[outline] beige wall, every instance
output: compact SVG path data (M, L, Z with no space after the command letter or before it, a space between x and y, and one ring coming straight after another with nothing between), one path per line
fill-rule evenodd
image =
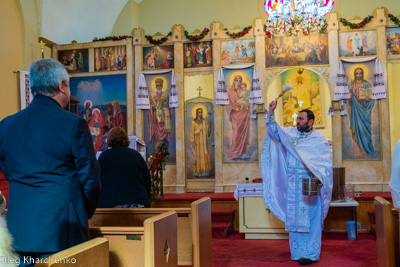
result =
M117 35L115 36L122 35L130 35L132 29L135 28L139 27L140 23L139 22L139 16L140 10L139 6L136 1L132 0L129 0L128 2L123 9L115 22L111 35Z
M7 116L17 112L20 108L19 79L19 75L13 71L28 70L31 61L40 57L40 48L38 45L38 38L39 34L37 6L36 1L28 1L8 0L6 1L0 1L0 35L1 41L0 57L3 61L0 65L0 120Z
M11 114L17 111L19 107L19 93L17 87L17 74L12 72L16 70L20 70L23 64L22 57L22 42L23 38L20 11L20 7L17 1L0 1L0 36L1 42L0 57L3 61L0 65L0 120L6 116Z
M388 89L389 102L390 120L391 152L391 156L393 153L394 147L400 138L400 80L400 64L399 63L395 64L389 64L388 67L389 78L388 83L389 85Z
M188 32L192 32L196 29L202 30L206 27L210 27L210 23L214 21L221 21L227 29L233 28L238 25L242 28L251 25L254 19L260 17L258 10L258 0L250 0L246 1L238 0L204 0L200 1L196 0L173 0L169 1L149 0L144 0L140 5L140 25L148 34L152 35L158 32L166 35L174 24L182 24Z

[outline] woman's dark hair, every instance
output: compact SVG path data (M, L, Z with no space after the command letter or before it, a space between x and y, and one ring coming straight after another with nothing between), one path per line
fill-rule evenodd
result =
M108 147L121 146L129 146L130 142L128 138L128 136L126 132L123 128L119 127L114 127L116 128L112 128L109 133L107 139L107 143Z

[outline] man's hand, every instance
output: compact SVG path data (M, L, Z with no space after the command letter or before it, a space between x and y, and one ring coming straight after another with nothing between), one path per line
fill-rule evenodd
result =
M269 105L269 109L268 111L270 115L273 115L275 110L277 106L277 100L272 100L274 101L271 101Z

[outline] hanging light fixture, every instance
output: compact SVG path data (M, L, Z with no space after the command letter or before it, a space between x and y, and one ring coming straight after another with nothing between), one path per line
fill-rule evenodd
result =
M327 13L331 11L334 5L334 0L268 0L264 2L264 9L268 16L265 26L266 32L276 35L284 34L288 36L294 35L296 36L300 34L308 35L312 32L319 31L324 24L325 23L323 18Z

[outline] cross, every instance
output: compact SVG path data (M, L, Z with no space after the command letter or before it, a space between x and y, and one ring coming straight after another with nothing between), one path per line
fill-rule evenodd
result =
M195 90L198 90L199 94L198 92L198 96L201 96L201 91L203 90L200 86Z
M41 49L42 57L43 59L44 57L44 50L45 42L44 44L43 40L39 40L41 41L38 43Z
M298 102L300 106L301 108L303 103L305 103L301 100L299 101Z
M293 121L293 125L296 125L296 120L298 116L297 112L296 114L295 112L292 116L292 117L294 120Z

